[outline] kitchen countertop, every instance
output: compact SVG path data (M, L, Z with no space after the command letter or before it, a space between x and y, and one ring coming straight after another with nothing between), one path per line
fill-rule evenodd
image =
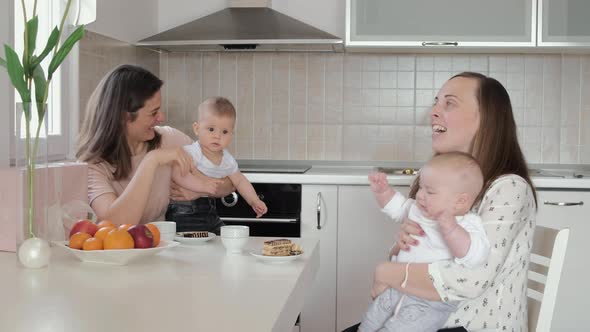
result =
M319 243L313 239L293 239L304 248L303 256L292 262L281 264L266 264L249 255L249 251L260 250L266 238L251 237L243 255L227 256L219 238L195 246L180 245L143 260L120 266L83 263L62 248L52 247L52 258L48 268L38 270L21 268L16 260L15 254L0 252L0 331L23 332L89 332L158 331L291 331L302 308L306 292L310 290L319 266Z
M312 166L308 171L303 174L261 173L244 173L247 178L252 182L257 183L288 183L311 184L344 185L369 185L367 175L375 169L371 166L349 166L327 165L310 165ZM532 180L537 188L541 188L556 189L560 188L567 189L590 189L590 176L579 178L571 176L560 177L553 172L546 172L546 173L535 171ZM415 176L409 175L388 175L388 180L391 185L404 186L410 186ZM567 174L563 171L559 174Z

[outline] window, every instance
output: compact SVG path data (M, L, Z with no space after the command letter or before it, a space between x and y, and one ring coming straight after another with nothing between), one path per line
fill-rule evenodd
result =
M54 73L50 87L47 103L46 121L41 129L38 153L40 161L52 161L65 159L68 152L68 134L67 117L63 110L68 108L64 98L68 95L64 93L63 70L68 64L66 59L60 68ZM55 26L59 26L65 6L61 0L38 0L36 12L39 18L37 42L35 54L39 54L44 47L49 35ZM12 156L17 156L18 160L24 160L25 150L24 140L26 136L24 115L16 103L21 103L20 96L15 92L14 97L15 103L14 132L16 137ZM24 32L24 24L22 4L21 0L14 0L14 47L18 55L22 54L24 46L23 36ZM38 122L36 108L34 109L31 124L31 136L34 137ZM32 19L34 0L25 0L27 11L27 19ZM61 38L63 42L71 30L66 21ZM42 64L46 74L53 51L45 59ZM68 57L75 53L75 48ZM24 164L19 161L18 164Z

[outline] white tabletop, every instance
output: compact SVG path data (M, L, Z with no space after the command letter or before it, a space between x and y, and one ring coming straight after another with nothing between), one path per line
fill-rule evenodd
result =
M266 264L249 255L249 251L260 251L264 238L251 238L243 254L235 256L226 256L219 237L196 246L180 245L143 260L124 266L114 266L81 262L61 248L53 248L51 264L48 268L37 270L20 268L14 253L0 253L0 331L23 332L84 332L215 331L290 331L303 306L303 299L311 286L319 265L319 245L315 239L292 239L304 248L304 254L297 260L283 264Z

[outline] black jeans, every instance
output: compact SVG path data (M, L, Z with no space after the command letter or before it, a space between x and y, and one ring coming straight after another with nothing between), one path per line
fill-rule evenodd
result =
M467 330L465 328L461 327L455 327L457 328L442 329L437 332L467 332ZM355 332L357 331L360 324L361 323L357 324L347 328L341 332Z
M217 214L215 198L203 197L192 201L184 201L182 202L174 201L170 203L166 212L166 220L172 221L176 222L176 228L177 232L194 231L208 231L220 235L220 227L224 225Z

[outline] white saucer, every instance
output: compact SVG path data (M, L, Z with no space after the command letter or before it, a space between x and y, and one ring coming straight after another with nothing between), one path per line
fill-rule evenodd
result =
M262 262L274 264L285 263L293 261L299 258L302 254L286 256L268 256L253 252L250 252L251 255L255 257Z
M182 244L189 245L200 244L208 241L216 237L216 233L208 232L209 237L197 238L191 238L180 236L178 234L182 234L182 232L177 232L177 235L175 236L174 240L181 243Z

